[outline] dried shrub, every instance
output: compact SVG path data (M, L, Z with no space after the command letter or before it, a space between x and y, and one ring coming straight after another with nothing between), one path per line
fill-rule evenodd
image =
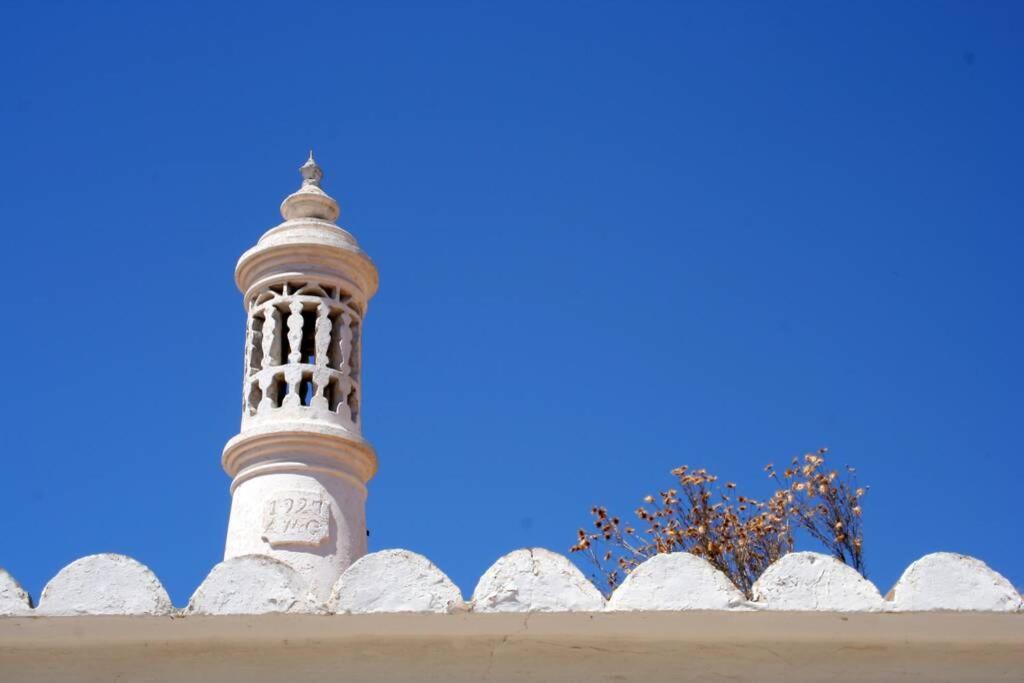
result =
M770 478L780 486L766 501L740 495L734 482L719 483L718 478L705 470L684 466L671 470L679 486L644 498L644 504L635 510L636 523L625 523L602 507L592 507L594 531L579 529L577 543L569 550L587 555L610 593L628 573L645 560L657 554L684 551L700 556L725 574L750 598L753 582L771 564L794 548L794 532L802 529L837 558L865 575L862 546L860 501L867 489L856 486L854 469L847 467L842 475L825 467L826 448L793 460L791 466L780 473L770 464L765 468Z

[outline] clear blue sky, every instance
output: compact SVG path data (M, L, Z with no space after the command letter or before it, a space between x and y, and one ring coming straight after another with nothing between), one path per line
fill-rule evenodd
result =
M50 576L79 556L104 551L127 553L152 567L180 606L221 556L230 498L219 451L239 426L243 309L231 277L237 256L278 220L277 205L298 183L297 168L311 145L326 171L325 186L342 204L342 220L378 263L383 283L365 325L364 429L381 457L368 504L372 548L407 547L431 557L467 594L497 556L529 544L565 552L595 502L629 514L643 495L667 486L677 464L703 466L764 494L763 465L824 445L872 486L865 503L867 568L883 593L918 556L941 549L977 555L1020 586L1024 581L1020 504L1024 347L1022 248L1024 6L1018 3L613 3L402 4L6 2L0 12L2 266L7 292L0 347L4 359L0 562L37 598Z

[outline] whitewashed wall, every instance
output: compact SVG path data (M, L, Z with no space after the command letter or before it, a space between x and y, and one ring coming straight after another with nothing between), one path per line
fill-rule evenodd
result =
M492 681L681 681L690 680L771 681L836 680L879 681L1018 681L1024 668L1024 618L1020 595L1007 580L974 558L948 553L931 554L911 564L885 599L872 584L828 556L794 552L773 565L756 581L751 602L706 561L688 554L658 555L637 568L607 601L565 556L535 548L518 550L498 559L480 578L468 602L448 577L425 557L406 550L386 550L361 557L341 576L326 603L317 599L301 576L286 564L265 556L239 556L216 565L183 608L175 609L152 571L129 557L108 554L85 557L63 568L44 588L37 608L15 579L0 569L0 681L62 682L293 681L357 680L370 683Z

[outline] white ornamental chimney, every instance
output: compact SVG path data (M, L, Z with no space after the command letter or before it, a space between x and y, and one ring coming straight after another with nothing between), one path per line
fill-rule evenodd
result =
M240 259L234 273L248 316L244 355L242 430L225 445L221 463L231 478L232 503L224 559L251 554L269 555L287 563L305 577L316 596L326 601L334 582L347 567L367 552L365 510L366 484L378 468L374 450L361 434L360 342L362 319L378 285L378 271L350 233L334 224L340 213L338 204L319 187L323 174L311 154L301 169L302 187L281 203L284 222L268 231Z

